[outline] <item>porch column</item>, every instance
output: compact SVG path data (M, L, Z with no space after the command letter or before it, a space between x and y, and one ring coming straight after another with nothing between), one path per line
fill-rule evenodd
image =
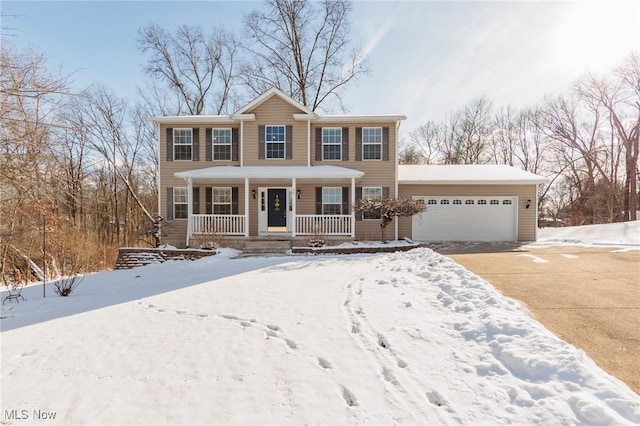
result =
M247 237L249 236L249 178L245 178L244 180L245 190L244 199L245 197L244 204L244 236Z
M351 237L355 239L355 229L356 219L354 206L356 201L355 196L355 189L356 191L355 184L355 178L351 178L351 232Z
M292 224L291 228L292 232L291 233L292 237L295 237L297 231L296 226L297 218L296 220L297 210L297 196L296 179L295 176L292 180Z
M191 234L192 234L192 219L193 211L192 200L193 186L192 179L188 177L187 182L187 195L188 213L187 217L188 219L187 224L186 247L189 247Z
M240 167L243 167L244 161L244 120L240 120L240 142L239 153Z

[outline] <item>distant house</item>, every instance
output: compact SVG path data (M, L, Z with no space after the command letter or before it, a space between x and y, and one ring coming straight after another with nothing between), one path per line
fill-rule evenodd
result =
M272 88L233 114L213 116L166 116L149 118L159 125L160 169L158 209L163 218L162 241L177 246L192 246L208 234L223 239L230 245L242 247L243 241L259 238L297 239L319 234L338 241L380 238L378 217L357 215L351 206L360 198L395 197L400 196L419 200L427 205L427 210L420 215L395 221L395 238L409 237L418 240L472 240L495 241L534 240L536 236L537 186L545 180L541 177L507 166L398 166L397 137L399 125L406 117L401 115L320 115L309 110L279 90Z

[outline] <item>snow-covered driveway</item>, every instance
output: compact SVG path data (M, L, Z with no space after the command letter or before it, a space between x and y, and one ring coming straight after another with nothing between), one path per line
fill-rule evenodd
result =
M38 298L36 290L29 293L28 302L2 309L2 344L2 413L4 422L20 424L36 421L38 410L57 413L53 424L303 424L507 424L640 424L640 398L621 382L601 370L581 352L555 337L529 316L517 302L502 297L491 286L449 259L424 248L408 252L379 255L228 259L229 253L193 262L178 262L88 276L71 298ZM26 411L26 420L14 420Z

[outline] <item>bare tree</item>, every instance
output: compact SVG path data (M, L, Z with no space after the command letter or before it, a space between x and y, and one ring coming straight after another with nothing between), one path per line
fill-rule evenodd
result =
M208 35L198 26L181 25L173 34L155 23L138 30L138 44L141 51L150 55L144 68L145 72L167 86L175 96L174 114L179 114L185 111L193 116L208 113L220 114L228 110L229 99L233 94L236 62L239 46L234 36L218 28Z
M443 143L444 137L444 130L442 125L432 121L427 121L409 133L409 140L413 145L418 147L422 158L420 162L422 164L436 164L442 161L442 155L444 151Z
M317 110L321 105L326 109L328 102L337 101L343 110L340 94L345 87L362 73L367 71L362 52L349 49L349 15L352 7L347 0L326 0L315 2L304 0L266 0L266 11L258 10L252 12L244 18L248 40L247 47L252 59L243 66L241 74L243 82L257 95L272 87L277 87L313 111Z
M479 97L472 100L464 107L450 116L447 123L444 141L444 163L449 164L480 164L489 161L490 137L492 129L491 116L492 103L486 97Z

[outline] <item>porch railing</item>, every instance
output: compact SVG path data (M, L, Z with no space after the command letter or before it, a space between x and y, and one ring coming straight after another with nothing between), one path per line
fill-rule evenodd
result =
M315 234L334 235L351 235L352 228L353 224L351 215L296 215L296 235L311 235Z
M214 235L245 235L246 220L244 215L217 215L195 214L191 216L191 230L192 234Z

